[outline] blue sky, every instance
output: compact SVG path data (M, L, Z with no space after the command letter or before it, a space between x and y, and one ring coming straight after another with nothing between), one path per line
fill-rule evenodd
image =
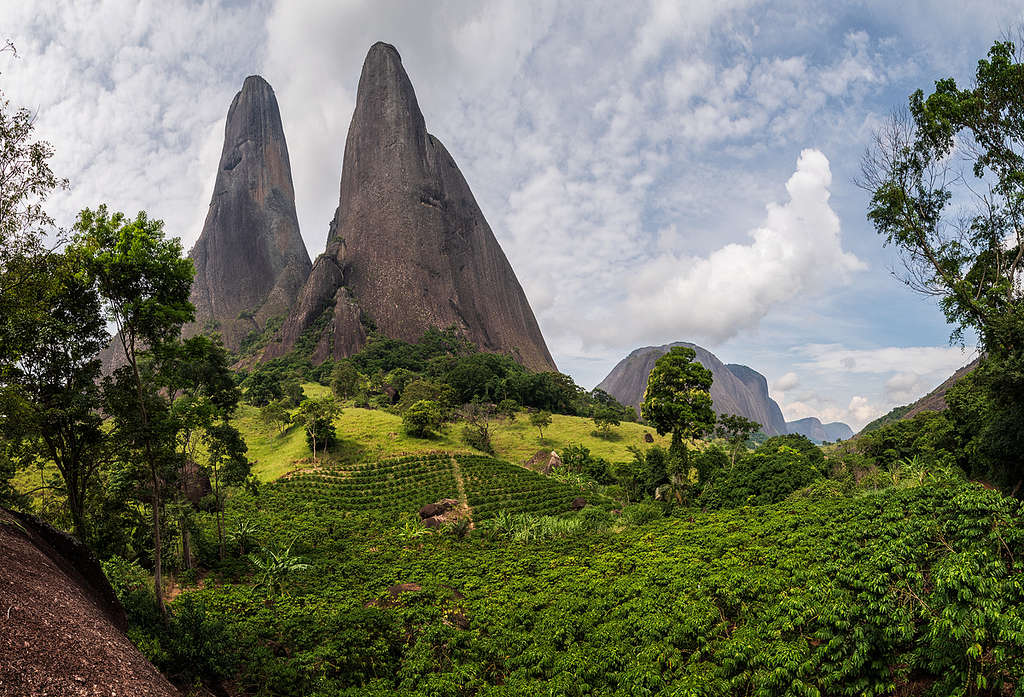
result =
M67 226L79 208L104 202L123 210L147 209L190 247L201 229L211 194L227 106L247 74L262 73L278 94L292 162L300 226L312 257L321 252L337 200L342 153L362 57L375 40L396 45L416 89L429 128L454 155L526 290L559 368L587 387L597 384L621 357L638 346L688 340L765 373L788 419L813 415L858 426L896 405L914 400L974 356L948 344L949 329L932 301L912 295L888 274L896 261L865 221L866 194L853 184L870 134L914 90L947 75L966 82L991 43L1024 20L1019 2L757 2L753 0L539 3L508 0L417 2L311 0L215 3L1 0L4 33L18 46L19 58L0 58L0 83L12 103L36 109L38 133L56 147L55 169L73 183L49 208Z

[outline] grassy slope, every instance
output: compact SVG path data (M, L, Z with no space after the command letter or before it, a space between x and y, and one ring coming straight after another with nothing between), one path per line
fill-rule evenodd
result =
M520 415L513 424L501 419L492 424L492 439L497 457L521 464L541 449L561 451L568 444L583 444L595 455L615 462L631 458L628 446L643 443L643 432L650 432L657 443L668 446L668 438L659 437L653 429L633 423L625 423L614 429L610 438L596 437L592 420L553 414L551 426L545 429L543 441L525 415ZM450 425L445 433L434 439L420 439L405 435L402 430L401 417L387 412L346 406L343 413L336 421L339 443L331 452L331 457L345 464L397 454L443 450L470 450L460 441L461 424ZM263 481L271 481L296 468L296 462L311 457L300 427L291 426L283 435L259 422L257 408L242 404L234 421L249 446L249 458L255 462L254 471ZM305 395L312 397L328 394L329 388L316 384L305 384Z

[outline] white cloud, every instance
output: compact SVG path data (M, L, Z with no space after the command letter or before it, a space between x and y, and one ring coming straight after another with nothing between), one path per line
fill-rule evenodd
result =
M974 347L963 348L946 346L889 347L867 349L851 349L835 344L814 344L797 349L805 358L798 364L818 371L882 374L898 372L904 375L926 376L933 374L950 374L972 360L977 353Z
M783 204L769 203L764 224L749 233L750 244L728 244L702 259L667 253L645 263L627 284L629 294L621 320L644 336L687 336L721 342L754 325L771 311L802 294L820 291L830 286L848 281L853 272L864 269L866 264L842 249L839 219L829 205L831 174L826 156L817 150L807 149L801 152L796 170L785 185L790 200ZM594 338L609 340L613 337L606 334ZM620 331L620 323L609 328Z
M796 388L799 384L799 379L796 373L791 371L786 373L774 381L771 386L772 392L784 392Z

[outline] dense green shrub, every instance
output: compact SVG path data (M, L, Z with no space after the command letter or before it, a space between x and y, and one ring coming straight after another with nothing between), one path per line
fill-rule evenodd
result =
M405 412L403 416L403 428L406 433L415 437L428 438L435 434L442 422L442 416L440 407L437 402L429 400L419 400L411 405Z
M773 503L783 500L793 492L806 486L821 477L819 460L813 452L802 452L788 445L779 444L775 439L770 439L755 452L740 458L731 468L720 470L716 476L706 484L699 499L702 505L712 508L725 508L746 505L760 505Z

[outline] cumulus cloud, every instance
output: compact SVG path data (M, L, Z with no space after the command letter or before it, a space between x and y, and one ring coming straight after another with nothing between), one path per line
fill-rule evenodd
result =
M791 390L795 388L799 385L799 379L795 372L789 371L772 382L771 388L773 392L783 392Z
M645 264L628 282L629 298L624 308L627 322L635 323L644 335L681 336L706 338L713 342L723 341L756 323L769 312L800 295L848 281L853 272L866 268L863 262L842 248L839 219L829 205L831 174L827 157L818 150L804 149L799 156L796 170L785 185L790 199L784 204L768 203L765 223L750 232L750 244L728 244L703 259L666 254Z
M788 421L809 416L846 422L856 430L895 407L912 403L929 392L977 355L977 349L942 346L884 347L865 349L852 349L839 344L817 344L794 348L793 363L802 376L801 391L794 393L795 386L788 392L778 385L788 383L785 375L773 383L773 392ZM843 392L852 387L855 393L846 402Z

